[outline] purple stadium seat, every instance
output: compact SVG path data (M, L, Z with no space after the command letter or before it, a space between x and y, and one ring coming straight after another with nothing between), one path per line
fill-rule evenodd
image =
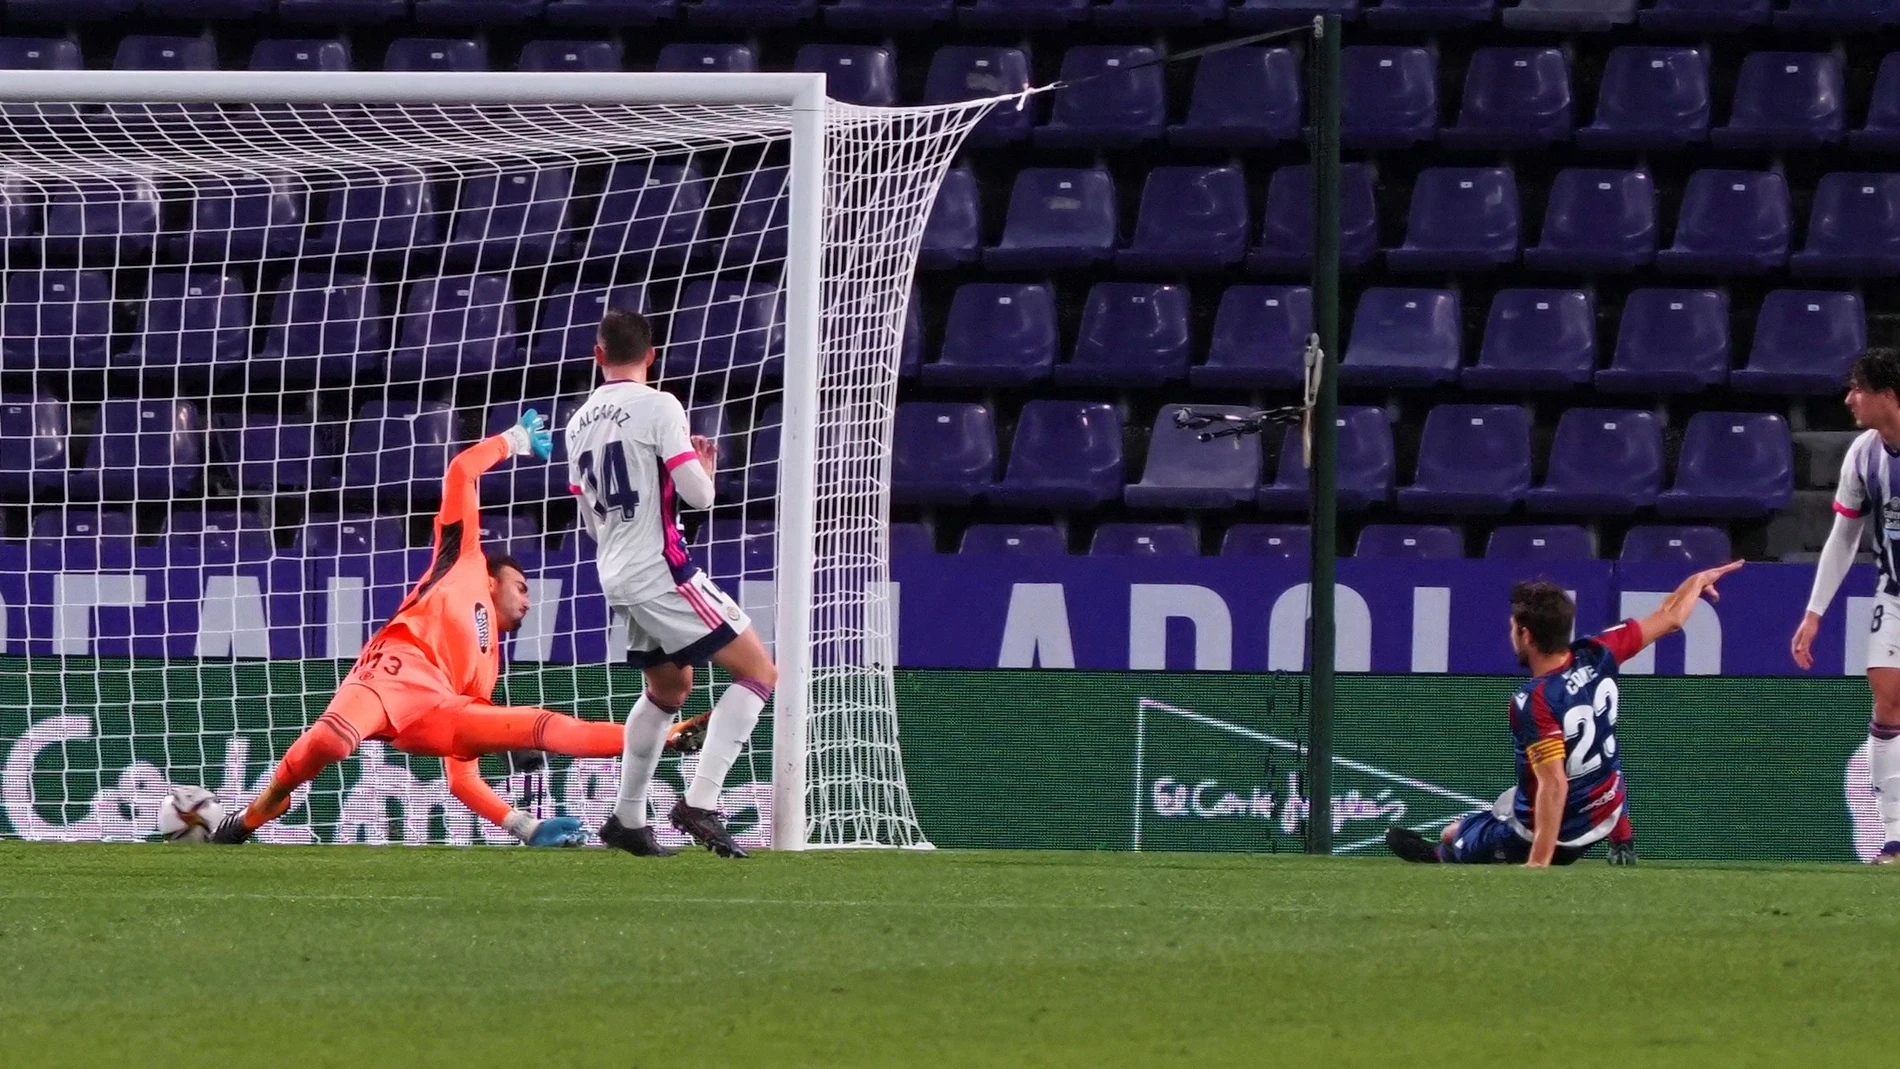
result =
M152 273L139 332L131 348L114 362L147 369L211 365L241 365L248 355L252 322L252 296L241 275L203 271L166 270Z
M453 413L447 403L427 401L380 401L367 403L348 426L347 446L344 458L344 490L369 493L385 501L400 501L409 496L438 497L449 459L457 447Z
M1636 0L1518 0L1515 6L1502 9L1501 20L1506 27L1516 30L1552 30L1568 32L1602 32L1631 22L1635 19Z
M617 72L623 69L623 53L618 41L535 40L524 44L518 57L517 70L523 72Z
M478 26L515 25L541 18L548 0L414 0L414 19L420 25Z
M984 251L985 265L1004 270L1028 269L1047 270L1090 266L1108 261L1119 243L1117 202L1113 176L1101 167L1081 169L1032 167L1019 171L1014 183L1001 243Z
M28 22L57 22L100 21L122 18L133 13L137 7L137 0L6 0L5 9L8 18Z
M964 531L958 551L960 555L983 556L1063 556L1068 552L1065 538L1060 530L1048 524L973 524Z
M483 503L502 507L545 502L564 502L573 500L568 477L568 455L566 449L566 425L586 398L584 394L550 398L546 396L495 405L488 410L483 433L489 435L499 434L517 422L524 410L533 409L545 418L553 434L553 447L549 462L519 462L485 476L481 483ZM692 433L708 434L720 447L716 462L721 465L733 464L727 449L723 425L708 425L697 411L688 414Z
M33 570L53 571L125 571L133 566L134 542L131 510L114 509L90 510L69 508L44 511L33 517L29 541L30 564Z
M1776 12L1773 17L1776 29L1802 30L1874 31L1900 22L1900 0L1789 0L1786 10Z
M1055 365L1052 375L1057 384L1087 387L1144 387L1185 380L1192 353L1189 292L1184 286L1141 282L1101 282L1092 287L1086 300L1070 362Z
M1524 251L1524 264L1537 269L1594 272L1628 271L1653 261L1657 242L1656 196L1653 181L1647 172L1577 168L1559 171L1549 194L1540 243Z
M1354 315L1351 336L1340 368L1341 382L1351 386L1419 388L1456 382L1462 362L1462 332L1459 294L1450 290L1374 287L1364 290Z
M208 37L163 36L132 34L121 38L117 47L113 64L114 70L217 70L218 64L215 43Z
M1081 148L1129 147L1162 137L1168 118L1163 77L1154 48L1086 45L1070 48L1064 55L1058 78L1070 84L1056 91L1049 123L1035 130L1032 138L1037 146Z
M166 256L175 261L219 262L284 258L295 255L300 249L307 210L307 196L293 179L237 178L226 181L197 181L185 230L166 236Z
M951 45L938 48L932 58L926 81L924 104L946 103L1023 92L1029 88L1029 61L1022 49ZM1025 101L1022 105L1000 104L971 131L967 143L973 146L991 146L1019 141L1029 136L1034 119L1034 104Z
M1807 148L1842 140L1845 128L1847 97L1842 60L1827 52L1754 52L1745 57L1738 76L1729 124L1711 131L1711 142L1721 148Z
M106 273L95 271L50 270L12 272L6 280L4 308L0 310L0 356L9 370L57 370L106 367L112 332L112 281Z
M1489 559L1538 562L1588 560L1596 558L1594 541L1589 531L1577 525L1508 525L1494 529L1488 541L1484 556Z
M865 106L888 107L898 103L896 66L891 48L879 45L808 44L799 49L794 62L794 71L823 73L827 75L827 95L834 99Z
M296 531L287 554L313 560L349 556L364 556L373 553L400 551L408 547L402 520L394 518L376 518L360 514L344 515L316 515Z
M1436 138L1439 121L1437 93L1437 57L1423 47L1355 45L1342 50L1341 144L1352 149L1402 148Z
M1240 263L1245 255L1251 231L1245 175L1238 165L1215 168L1162 166L1151 171L1145 183L1132 244L1114 255L1117 268L1133 272L1165 271L1174 272L1218 271Z
M1399 524L1369 524L1360 532L1353 556L1374 559L1435 560L1461 559L1465 557L1464 538L1461 531L1454 527Z
M1242 30L1309 24L1316 15L1336 14L1348 19L1357 18L1362 6L1361 0L1243 0L1229 12L1230 24Z
M1220 555L1226 557L1249 557L1306 561L1311 556L1311 528L1303 524L1249 524L1235 524L1229 528L1222 540Z
M488 68L486 49L480 42L470 39L406 38L391 40L384 58L383 69L387 71L426 72L464 72L483 71Z
M1493 299L1477 363L1461 372L1461 382L1467 388L1512 391L1559 391L1589 384L1596 368L1598 351L1593 297L1583 290L1508 289L1499 291Z
M785 348L784 314L777 284L695 280L683 287L672 317L667 347L661 357L668 375L710 376L713 383L751 385L761 378L778 379Z
M1857 151L1900 151L1900 52L1889 52L1880 62L1868 107L1866 124L1863 128L1852 131L1848 136L1850 146Z
M1033 400L1024 404L1016 428L1004 479L985 496L992 504L1012 508L1085 509L1119 500L1124 485L1121 417L1113 406L1103 403Z
M221 462L232 472L239 486L246 491L272 492L334 489L338 484L340 464L329 429L313 423L307 415L288 413L281 419L264 415L218 418L214 435Z
M955 9L955 0L836 0L831 6L822 9L827 26L843 29L925 30L951 20Z
M409 11L409 0L278 0L278 19L287 23L334 25L373 24L405 19Z
M1573 97L1568 59L1560 49L1547 47L1491 47L1475 51L1468 66L1458 124L1441 131L1441 140L1448 146L1459 148L1538 148L1570 139L1574 130Z
M759 70L756 54L751 46L740 44L706 44L675 42L662 47L657 57L656 70L662 72L687 73L751 73Z
M1576 131L1577 144L1592 149L1666 149L1703 141L1708 137L1711 103L1708 56L1700 49L1680 47L1624 46L1611 50L1599 89L1595 123Z
M1054 366L1059 340L1053 288L1045 283L970 283L956 289L946 323L939 360L921 367L922 382L934 386L982 387L1026 385L1047 378Z
M685 260L704 233L704 214L712 184L695 165L620 163L611 168L586 245L586 257L607 259L631 254L651 257L658 262L673 264Z
M1497 0L1384 0L1376 7L1368 8L1365 13L1366 22L1377 28L1411 30L1453 29L1490 22L1496 15Z
M255 42L248 67L254 71L342 71L351 69L351 58L348 45L342 41L326 39L265 39Z
M256 562L270 559L276 553L266 517L254 511L243 510L200 511L193 509L173 511L168 516L163 539L156 555L167 564Z
M1640 12L1639 17L1644 29L1665 32L1697 32L1720 33L1737 32L1769 22L1772 0L1654 0L1653 6Z
M1259 245L1248 253L1248 268L1255 273L1303 273L1310 270L1313 250L1314 199L1311 166L1301 164L1277 168L1269 182ZM1341 169L1341 257L1343 267L1360 267L1371 261L1378 248L1378 217L1374 197L1374 175L1370 164L1347 163Z
M1814 193L1805 249L1791 257L1791 269L1797 276L1826 277L1900 273L1900 173L1839 173L1823 175Z
M69 39L18 37L0 37L0 69L21 70L77 70L85 66L77 42ZM77 106L70 104L19 103L0 105L0 115L17 125L54 120L69 120L78 114Z
M1059 29L1087 21L1091 0L974 0L973 5L958 10L958 20L961 25L980 29Z
M163 500L195 492L201 483L205 454L205 426L198 407L185 401L106 400L101 407L98 437L90 441L84 462L68 475L69 496L76 499Z
M1652 506L1661 490L1664 459L1662 425L1655 412L1600 408L1567 409L1558 420L1544 484L1530 491L1525 500L1531 513L1576 515L1627 514Z
M699 2L683 9L689 23L693 25L735 29L748 29L752 27L775 28L794 26L817 18L818 0L699 0Z
M1339 509L1358 511L1389 502L1392 496L1396 463L1393 435L1389 417L1379 408L1342 406L1335 421L1338 434L1337 495ZM1279 451L1275 482L1258 490L1255 501L1262 510L1278 512L1306 511L1310 498L1310 474L1304 458L1302 428L1288 428Z
M569 168L547 168L525 173L474 176L465 180L450 225L450 238L444 254L448 264L512 269L541 265L567 250L568 209L573 195L574 171Z
M730 270L751 268L758 260L783 260L788 246L790 198L787 194L787 169L782 166L762 166L749 170L739 183L736 200L732 202L731 223L724 239L713 243L711 250L700 250L713 266Z
M38 231L42 217L43 199L38 192L24 184L0 181L0 254L28 252L33 246L32 236ZM0 115L6 115L6 106L0 106Z
M1517 185L1512 172L1502 168L1455 168L1428 168L1420 172L1413 191L1405 244L1386 253L1388 267L1402 271L1478 271L1517 260L1520 243L1520 215Z
M418 170L411 176L385 174L357 176L344 188L331 191L325 196L325 218L309 242L309 251L328 255L406 254L419 246L437 245L440 239L433 187Z
M1200 555L1198 536L1183 523L1136 523L1116 522L1103 524L1097 528L1091 540L1089 555L1100 557L1184 557Z
M1398 489L1398 507L1404 512L1465 515L1506 513L1525 498L1532 479L1531 422L1529 411L1520 406L1455 404L1435 406L1427 416L1419 448L1414 485Z
M1790 194L1784 177L1776 172L1701 170L1691 175L1684 192L1673 246L1656 254L1657 269L1670 273L1760 274L1787 264L1793 227Z
M892 497L897 503L967 505L992 487L998 476L998 449L995 422L990 409L985 405L912 401L896 406L892 451Z
M562 283L543 302L538 328L531 346L532 362L536 364L557 365L567 361L590 359L597 340L598 326L608 308L645 311L645 290L639 285L609 286Z
M389 378L396 381L428 380L450 386L467 376L480 377L521 364L513 304L505 274L422 278L410 286L401 319L398 341L388 365Z
M1262 464L1259 440L1253 436L1221 438L1211 442L1199 442L1196 431L1175 426L1174 414L1187 406L1172 404L1163 406L1156 415L1141 481L1124 488L1123 501L1133 508L1194 509L1224 509L1251 503L1261 481ZM1192 406L1197 410L1217 411L1242 416L1251 410L1244 406Z
M81 182L55 183L47 185L42 247L47 258L116 267L125 260L142 260L151 257L158 229L160 205L157 186L148 180L92 180Z
M1212 337L1205 363L1189 369L1189 382L1197 388L1296 389L1303 381L1306 338L1313 332L1312 296L1309 287L1239 285L1226 289L1216 312Z
M1739 392L1778 395L1829 394L1842 389L1848 367L1867 344L1866 316L1859 293L1851 292L1782 289L1769 292L1761 302L1748 366L1730 374L1730 387Z
M1227 9L1227 0L1108 0L1106 6L1094 8L1094 22L1099 26L1118 28L1132 28L1198 26L1223 20Z
M679 0L549 0L546 11L546 20L551 26L605 28L614 28L626 26L646 26L677 17L680 4Z
M752 422L746 466L741 470L732 472L720 485L719 498L727 502L772 500L778 492L779 464L783 423L781 406L775 403L766 406ZM709 419L725 427L724 408L714 407L691 413L702 421L694 425L693 432L721 442L723 435L731 435L730 430L715 434L703 423ZM722 457L718 462L724 471L734 467ZM735 441L742 436L732 435Z
M280 282L274 297L270 332L254 364L279 364L285 381L302 383L317 382L349 384L359 372L373 368L388 355L388 330L383 293L363 275L330 276L315 272L299 272Z
M928 524L919 522L893 523L889 525L889 541L890 553L893 558L930 555L936 552L934 536Z
M1692 415L1684 432L1674 487L1657 498L1657 514L1666 517L1750 518L1765 516L1788 505L1794 490L1792 444L1788 426L1779 414L1703 412Z
M1672 563L1694 568L1704 568L1722 564L1734 559L1728 533L1720 528L1704 526L1672 526L1652 525L1633 527L1627 532L1619 560L1624 563Z
M1728 294L1717 289L1669 289L1648 288L1631 291L1624 306L1612 365L1595 376L1599 391L1621 393L1692 393L1727 382L1731 361Z
M0 492L13 502L30 501L63 487L68 463L69 418L66 403L49 397L17 394L0 395Z
M1199 59L1185 122L1169 127L1168 136L1173 144L1184 147L1264 147L1301 137L1303 84L1298 57L1288 48L1243 47L1210 54Z
M480 514L479 537L485 549L489 547L517 557L534 555L541 549L541 534L534 520L529 516L505 512L486 511Z
M942 269L975 262L981 254L981 212L977 180L967 167L956 167L946 172L926 224L918 267L925 269Z

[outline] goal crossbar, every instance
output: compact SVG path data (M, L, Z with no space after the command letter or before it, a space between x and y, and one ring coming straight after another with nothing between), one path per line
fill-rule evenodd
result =
M470 72L341 72L0 70L0 102L118 103L133 102L202 103L265 101L273 103L547 104L773 104L813 110L824 108L826 79L824 73Z

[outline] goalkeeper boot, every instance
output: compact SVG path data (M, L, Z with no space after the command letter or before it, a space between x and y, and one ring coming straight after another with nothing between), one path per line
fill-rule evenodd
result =
M690 806L682 799L674 805L669 815L669 821L678 830L688 835L717 856L728 858L745 858L749 855L735 841L726 827L720 813L714 809L702 809Z
M1872 864L1883 865L1900 863L1900 841L1887 841L1871 862Z
M617 815L610 815L606 821L598 830L599 837L606 846L622 850L638 857L672 857L678 852L661 844L650 826L630 828L619 821Z
M700 714L673 726L670 730L664 744L664 751L683 755L701 752L706 738L710 717L710 712Z
M236 845L248 842L252 838L253 830L245 825L242 812L228 815L211 834L210 842L215 844Z
M1416 863L1439 863L1441 859L1437 844L1411 829L1400 827L1390 827L1384 835L1386 844L1393 854L1405 861Z
M1612 866L1632 867L1637 864L1637 855L1633 839L1619 842L1613 841L1609 843L1607 860Z

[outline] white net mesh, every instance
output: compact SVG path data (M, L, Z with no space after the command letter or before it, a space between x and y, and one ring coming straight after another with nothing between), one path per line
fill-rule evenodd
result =
M789 176L794 113L789 105L638 104L316 105L234 100L226 103L10 104L0 110L0 234L8 257L0 322L0 554L1 834L52 839L148 838L169 785L202 784L231 804L254 794L291 741L322 710L341 672L424 570L446 459L534 406L559 429L594 383L593 329L608 306L646 311L660 339L659 384L685 401L695 430L719 441L718 505L685 521L699 564L748 611L769 648L787 618L809 631L795 657L782 648L779 706L805 705L800 752L771 755L772 709L729 781L723 805L745 844L771 843L773 760L803 777L803 814L790 843L907 846L924 842L905 790L891 682L893 627L886 598L889 437L912 266L936 188L963 136L990 104L885 111L828 105L823 190L802 190ZM578 534L559 436L554 464L504 464L483 479L484 542L524 561L535 607L505 650L501 699L622 720L642 687L601 597L590 542ZM262 837L279 841L504 841L450 799L438 763L367 742L355 758L322 774ZM488 764L505 798L598 823L613 805L616 760L556 761L531 776ZM790 259L794 196L822 197L820 278ZM787 306L814 280L820 309L817 352L787 336ZM691 768L664 767L651 801L662 814ZM810 568L809 596L784 593L801 568Z

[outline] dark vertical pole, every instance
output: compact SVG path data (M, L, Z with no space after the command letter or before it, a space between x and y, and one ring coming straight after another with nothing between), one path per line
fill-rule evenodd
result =
M1332 853L1331 776L1331 728L1335 691L1335 584L1336 576L1337 410L1336 369L1338 364L1341 197L1340 161L1341 19L1330 15L1315 19L1314 70L1312 101L1312 155L1315 221L1312 288L1315 328L1323 352L1317 398L1313 411L1311 609L1312 700L1309 707L1306 789L1310 804L1306 843L1309 854Z

